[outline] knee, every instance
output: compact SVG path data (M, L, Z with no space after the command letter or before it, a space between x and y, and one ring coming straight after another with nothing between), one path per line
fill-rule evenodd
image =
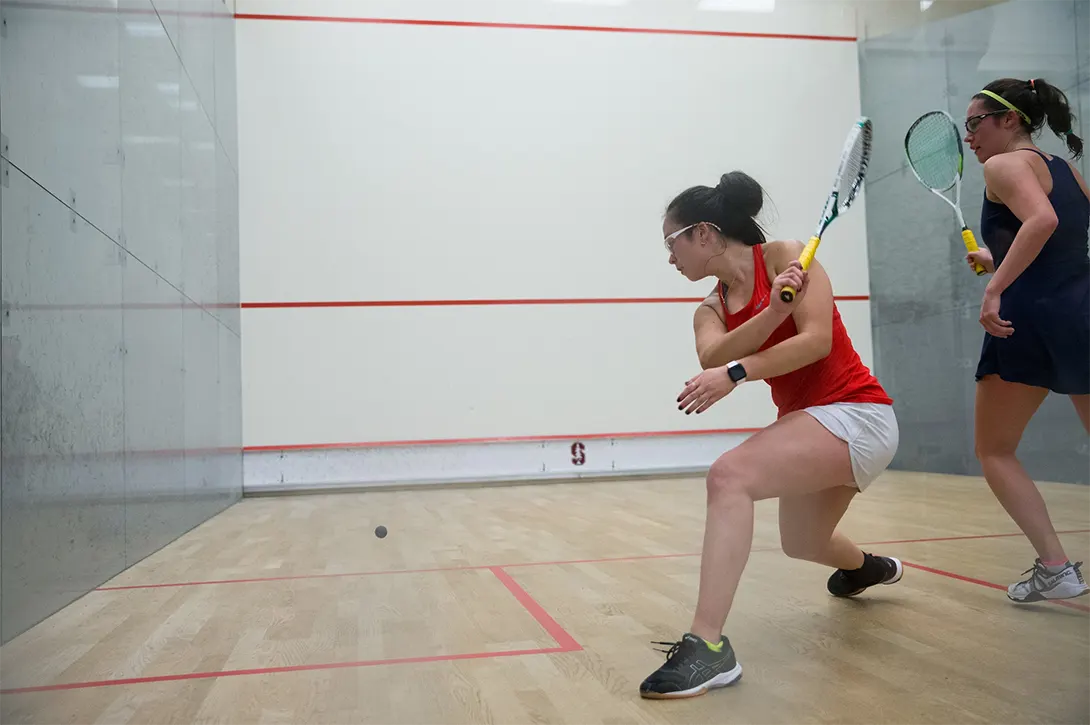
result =
M746 487L746 472L734 455L726 454L714 462L710 468L707 477L707 493L709 502L739 496L749 496Z
M1017 441L1012 445L1006 441L978 435L975 439L974 444L974 453L977 460L983 464L989 460L993 460L1005 457L1013 456L1017 447Z

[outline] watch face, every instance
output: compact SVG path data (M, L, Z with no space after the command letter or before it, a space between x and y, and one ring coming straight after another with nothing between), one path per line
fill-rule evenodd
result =
M739 364L731 366L728 370L728 374L732 381L736 382L745 377L745 373L744 368Z

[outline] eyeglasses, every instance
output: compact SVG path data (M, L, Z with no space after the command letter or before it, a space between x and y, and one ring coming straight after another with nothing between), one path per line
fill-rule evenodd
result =
M1003 109L980 114L967 118L964 125L968 133L975 133L983 119L995 115L1003 115L1009 112L1009 109Z
M676 231L664 238L664 244L667 250L672 253L674 244L677 238L684 233L702 224L707 224L722 233L720 229L716 224L709 222L697 222Z

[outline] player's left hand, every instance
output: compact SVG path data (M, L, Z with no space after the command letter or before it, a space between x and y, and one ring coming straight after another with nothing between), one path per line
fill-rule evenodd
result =
M688 381L678 398L679 410L685 410L687 415L695 412L699 414L727 395L737 386L729 377L726 366L707 369Z
M991 292L986 289L982 300L979 321L988 333L995 337L1006 338L1013 334L1014 328L1009 321L1001 319L999 315L1001 298L999 294Z

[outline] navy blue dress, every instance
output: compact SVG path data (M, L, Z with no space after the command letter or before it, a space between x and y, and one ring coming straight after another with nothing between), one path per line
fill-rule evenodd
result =
M1022 149L1039 153L1048 165L1054 187L1048 197L1058 218L1058 225L1039 254L1001 296L999 317L1012 323L1015 332L1008 338L998 338L985 333L976 374L978 382L984 375L997 374L1002 380L1046 388L1059 394L1090 394L1090 258L1088 254L1088 227L1090 223L1090 202L1066 161L1056 156L1051 161L1035 149ZM981 218L982 237L993 257L996 268L1001 264L1021 226L1021 221L1005 205L989 201L985 195Z

